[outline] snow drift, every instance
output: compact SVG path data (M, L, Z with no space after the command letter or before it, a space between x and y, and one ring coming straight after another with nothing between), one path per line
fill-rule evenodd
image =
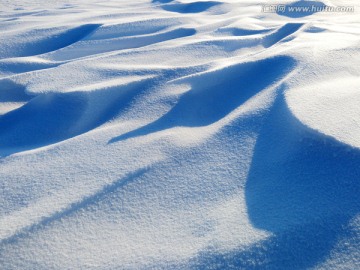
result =
M186 0L88 1L4 1L0 10L0 263L3 269L356 269L360 267L360 199L360 169L359 64L359 12L350 13L297 12L267 13L260 12L267 1L190 1ZM289 6L357 5L356 1L283 1Z

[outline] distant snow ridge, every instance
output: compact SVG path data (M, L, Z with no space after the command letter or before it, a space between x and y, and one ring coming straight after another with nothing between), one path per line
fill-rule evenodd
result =
M150 0L120 1L54 1L2 0L0 12L0 269L360 269L360 138L360 66L360 17L357 10L353 13L261 13L262 7L269 2L238 1ZM359 5L356 1L331 0L322 2L310 1L284 2L288 7Z

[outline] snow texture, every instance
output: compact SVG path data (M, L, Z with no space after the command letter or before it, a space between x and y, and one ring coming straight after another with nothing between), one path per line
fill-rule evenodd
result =
M236 0L203 1L187 0L46 0L0 0L0 269L335 269L360 269L360 8L357 0L342 0L281 2L289 7L310 6L355 6L354 13L299 12L263 13L261 7L270 1Z

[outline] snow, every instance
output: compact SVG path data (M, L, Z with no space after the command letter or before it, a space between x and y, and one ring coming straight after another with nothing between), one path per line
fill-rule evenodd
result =
M359 4L356 0L298 1L282 1L290 6L355 6L354 13L298 12L265 13L260 11L269 1L121 0L59 1L0 0L0 264L2 269L356 269L360 267L360 167L360 131Z

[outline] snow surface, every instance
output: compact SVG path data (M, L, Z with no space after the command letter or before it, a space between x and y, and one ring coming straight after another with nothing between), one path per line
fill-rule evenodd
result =
M355 13L261 13L261 7L271 1L235 0L204 1L186 0L86 0L0 0L0 269L360 269L360 21L358 0L342 0L281 2L296 5L355 5Z

